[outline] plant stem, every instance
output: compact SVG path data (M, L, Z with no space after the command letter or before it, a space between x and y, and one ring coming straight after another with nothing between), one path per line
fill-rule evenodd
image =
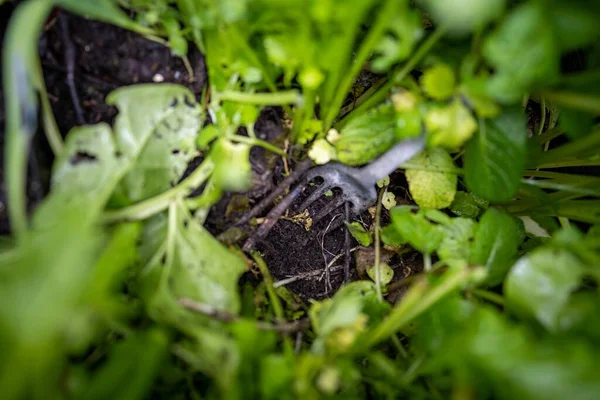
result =
M596 129L586 136L576 141L564 145L558 148L546 152L539 162L538 168L543 168L547 164L551 164L555 162L563 162L567 159L572 158L581 158L588 154L592 151L597 149L600 145L600 129Z
M250 137L242 136L238 135L234 135L229 138L230 140L251 145L254 145L262 147L266 149L283 157L286 155L284 151L270 143L255 137L254 138Z
M432 264L431 255L430 253L425 253L423 254L424 266L424 271L426 272L430 272L432 268Z
M264 105L264 106L271 105L299 104L302 100L301 94L296 90L291 90L268 93L251 93L228 90L223 90L225 91L219 92L217 96L219 100L224 100L245 103L245 104Z
M551 102L555 104L596 114L600 114L600 98L585 94L570 92L549 91L540 93L540 97L541 95Z
M543 133L546 120L546 104L545 97L542 96L541 101L540 108L541 106L541 117L540 126L538 132L538 136L539 136Z
M116 210L106 211L102 217L102 222L106 223L110 223L123 220L127 220L131 221L144 219L149 217L166 209L172 200L179 196L183 197L188 195L190 191L199 186L206 181L212 172L214 167L214 163L211 158L206 158L198 168L178 185L154 197L128 207Z
M9 22L4 43L2 66L6 113L4 160L4 175L7 197L8 215L12 233L20 241L28 230L27 211L26 182L28 154L31 141L37 129L37 104L34 88L36 77L34 72L38 61L38 38L44 22L52 8L52 3L44 1L32 1L23 3L18 6Z
M331 126L333 121L340 110L346 96L350 90L355 79L358 75L369 57L374 47L376 46L389 23L390 20L394 13L392 12L396 4L396 0L388 0L380 9L375 22L364 40L361 44L356 57L353 61L349 72L345 74L336 91L335 96L332 101L328 106L327 112L324 119L324 126L326 130Z
M482 299L486 300L502 307L504 307L505 303L504 297L496 293L495 293L488 291L479 289L475 289L471 291L472 294Z
M442 27L438 27L421 45L397 73L383 85L368 99L362 104L353 110L343 119L337 123L336 122L335 128L340 130L353 115L358 115L370 109L384 100L395 83L400 82L407 76L422 59L431 49L443 35L446 30Z
M258 267L262 275L273 311L278 322L282 323L286 322L284 310L279 297L276 292L273 286L273 279L267 266L264 260L257 251L251 251L250 254ZM294 349L289 337L284 337L284 350L288 356L293 357Z
M375 257L374 263L375 273L375 279L376 289L377 295L380 301L383 301L383 298L381 286L381 279L380 260L381 256L380 241L380 235L381 215L382 203L383 195L385 194L387 187L383 187L380 191L378 195L375 217L374 235Z

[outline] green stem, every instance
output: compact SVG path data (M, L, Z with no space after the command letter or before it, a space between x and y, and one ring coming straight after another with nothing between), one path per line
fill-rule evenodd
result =
M36 78L34 73L37 59L37 44L40 32L44 22L52 8L52 2L36 0L22 3L15 11L9 23L6 34L3 58L3 82L6 112L4 177L6 186L8 215L12 232L17 240L21 240L27 231L28 226L26 206L26 180L29 145L35 133L37 125L37 104L34 86Z
M379 191L377 202L375 217L375 230L374 234L375 258L374 262L375 274L375 279L376 289L377 295L380 301L383 301L383 298L381 286L381 279L380 260L381 256L380 241L380 234L381 216L382 202L383 196L386 191L386 186Z
M546 152L540 161L542 165L556 161L560 162L566 159L571 158L584 157L592 151L597 150L600 146L600 129L597 129L588 135L576 141L571 142L553 150ZM538 168L543 168L542 166L538 166Z
M218 93L216 96L219 100L224 100L256 105L273 105L296 104L302 103L302 95L296 90L292 90L267 93L253 93L241 92L226 90Z
M274 280L264 260L257 251L251 251L251 255L262 275L273 311L278 322L285 323L286 321L283 307L273 285ZM284 337L284 350L288 356L293 357L293 346L288 337Z
M472 294L482 299L486 300L499 306L504 307L505 304L504 297L496 293L495 293L488 291L479 289L475 289L471 291Z
M570 92L555 92L551 91L549 92L543 92L539 95L544 97L552 103L570 108L589 112L597 115L600 114L600 97L585 94Z
M542 96L541 101L540 108L541 106L541 119L539 128L538 132L538 136L540 136L543 132L546 120L546 104L545 97Z
M367 100L365 100L363 104L353 110L342 120L335 125L336 129L340 130L353 115L358 115L370 109L374 106L380 103L387 97L390 90L397 82L401 82L415 67L445 33L445 29L442 27L438 27L421 45L397 73L383 85Z
M175 198L181 196L186 196L195 188L199 186L206 181L212 172L214 167L214 163L211 158L206 158L198 168L178 185L154 197L131 206L116 210L105 211L101 222L108 223L125 220L133 221L134 220L141 220L149 217L166 209Z
M254 137L255 138L237 135L234 135L228 138L236 142L248 144L262 147L270 151L283 157L286 155L284 151L270 143L258 138Z
M40 59L36 56L36 64L35 75L36 85L40 93L40 98L42 113L42 121L46 137L54 155L56 156L61 153L64 146L62 136L56 122L48 97L47 90L43 76Z
M423 254L424 266L424 271L426 272L430 272L432 268L432 263L431 254L429 253L425 253Z
M352 86L354 81L362 69L364 64L370 56L372 51L379 41L394 13L392 12L396 4L395 0L388 0L383 7L381 7L376 20L360 47L348 73L345 74L336 91L336 94L328 108L324 121L325 130L331 127L333 121L338 114L341 108L345 98Z
M447 295L457 290L475 274L480 272L476 269L462 269L460 270L448 270L445 274L444 279L435 286L430 288L428 283L424 280L412 286L406 294L403 301L391 311L387 318L374 328L372 332L361 341L354 350L360 354L389 337L407 325Z

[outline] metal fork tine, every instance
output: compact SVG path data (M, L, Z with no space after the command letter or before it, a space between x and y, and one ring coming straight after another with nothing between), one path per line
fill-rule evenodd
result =
M314 190L302 203L296 210L301 211L306 209L313 203L330 188L326 184L326 182L324 182Z
M319 211L312 219L313 224L318 222L332 212L344 204L345 200L343 194L335 198Z

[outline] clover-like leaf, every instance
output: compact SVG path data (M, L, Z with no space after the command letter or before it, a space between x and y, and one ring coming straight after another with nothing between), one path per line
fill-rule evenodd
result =
M456 99L450 104L442 107L438 106L432 107L427 113L425 117L425 124L429 134L428 141L431 146L441 146L452 150L460 147L471 138L477 129L477 123L470 112L460 100Z
M411 168L406 170L406 177L409 184L410 193L417 204L422 207L440 209L450 206L454 198L456 192L457 178L456 174L448 171L453 169L454 165L451 157L446 151L440 148L435 148L427 152L424 152L411 159L410 164L418 167L414 169ZM435 169L440 169L440 172L436 172Z
M449 98L453 94L456 83L456 78L454 72L451 67L445 64L436 64L436 65L426 70L420 78L420 83L423 90L428 96L436 100L444 100Z

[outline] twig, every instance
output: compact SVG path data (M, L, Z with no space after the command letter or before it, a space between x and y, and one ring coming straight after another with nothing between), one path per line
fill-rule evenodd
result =
M222 322L226 322L228 323L240 320L238 316L232 314L218 309L208 304L200 303L188 298L180 298L178 301L183 307L200 314L213 318ZM310 321L307 317L299 320L290 322L281 322L273 324L257 320L256 325L259 330L268 331L275 331L284 334L289 334L298 333L310 327Z
M310 167L313 160L307 159L298 164L294 170L286 177L283 180L272 192L258 203L246 214L234 224L237 226L244 224L261 213L280 196L282 195L289 186L297 181Z
M281 201L267 214L264 221L251 237L247 239L242 248L245 251L249 251L255 246L256 242L264 238L268 234L285 210L289 208L295 199L301 192L303 188L303 185L298 185Z
M332 253L325 249L324 242L325 237L331 225L334 221L339 215L335 215L331 220L326 228L323 232L320 243L322 255L325 263L325 267L324 272L325 270L326 286L326 295L328 291L333 289L331 285L330 274L330 269L331 263L327 263L327 256L325 255L325 251L333 255Z
M348 227L344 231L344 282L347 283L350 281L350 265L351 261L350 254L350 233ZM349 202L345 202L345 222L348 223L350 222L350 213Z
M64 12L59 15L59 21L64 49L64 59L66 70L66 81L74 108L76 120L79 125L83 125L86 124L75 83L75 76L74 72L75 68L75 48L70 36L67 16Z
M273 283L273 287L276 288L290 284L297 281L306 279L323 274L325 271L325 269L316 270L300 274L292 277L277 281ZM343 265L333 266L334 263L344 256L344 252L335 256L329 263L327 267L332 272L336 272L343 269L344 267ZM352 248L349 252L351 253L359 249L361 247L359 246Z

